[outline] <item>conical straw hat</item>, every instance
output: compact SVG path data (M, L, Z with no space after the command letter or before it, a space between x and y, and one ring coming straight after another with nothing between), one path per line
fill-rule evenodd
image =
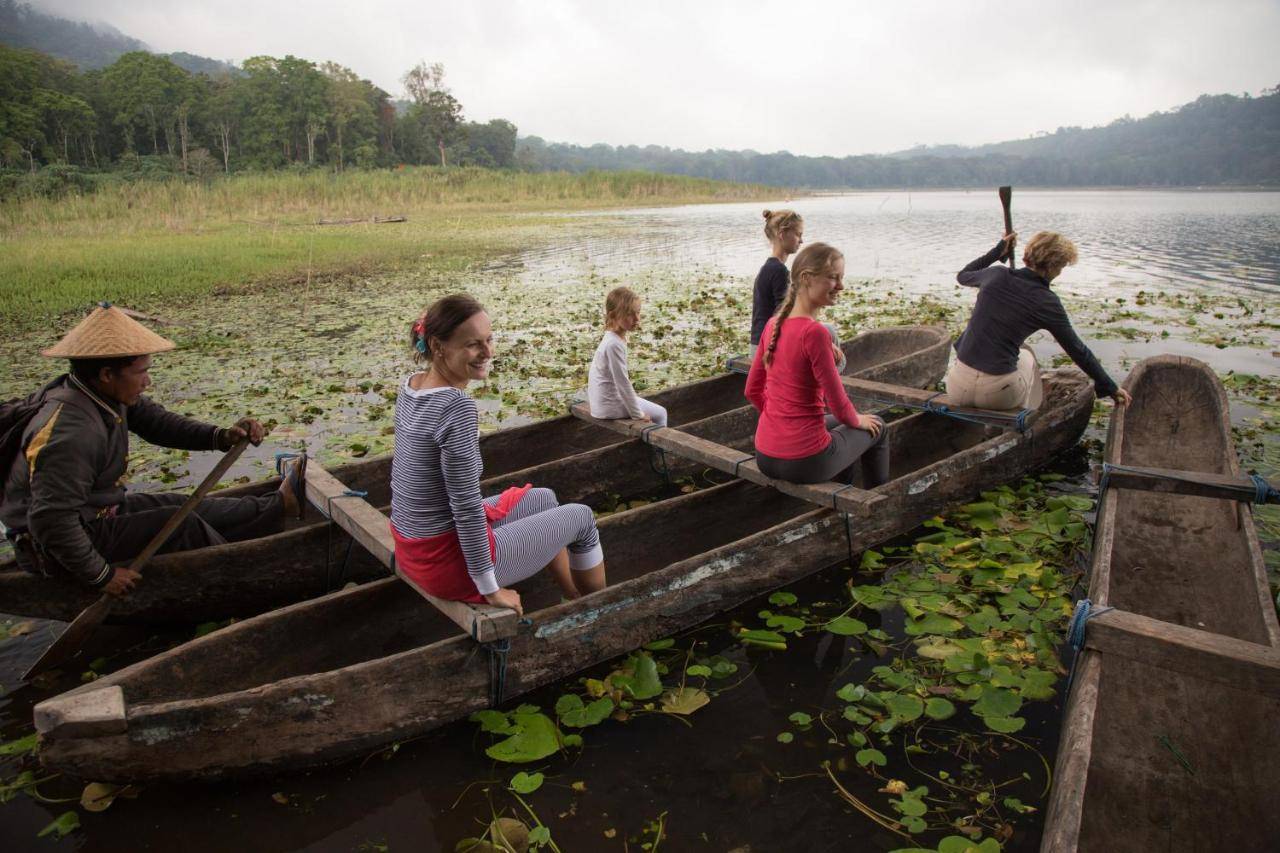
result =
M81 359L111 358L146 355L175 349L174 343L156 334L109 303L103 302L56 344L41 354L47 357Z

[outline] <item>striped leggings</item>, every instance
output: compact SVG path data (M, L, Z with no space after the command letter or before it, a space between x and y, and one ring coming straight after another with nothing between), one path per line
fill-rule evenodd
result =
M528 491L508 516L493 524L496 580L501 587L506 587L532 576L548 565L561 549L568 547L570 569L580 571L591 569L603 562L603 553L592 510L583 504L559 504L553 491L546 488L535 488ZM498 496L486 499L486 503L496 505Z

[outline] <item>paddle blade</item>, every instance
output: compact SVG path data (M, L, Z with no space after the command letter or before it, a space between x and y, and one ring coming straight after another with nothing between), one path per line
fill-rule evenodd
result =
M56 667L73 657L80 649L88 637L109 615L113 602L111 596L103 595L99 600L81 612L44 653L22 676L24 681L28 681L33 677L43 672Z

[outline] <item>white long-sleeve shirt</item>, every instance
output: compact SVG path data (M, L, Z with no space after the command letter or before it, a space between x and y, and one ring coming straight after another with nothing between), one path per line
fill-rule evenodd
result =
M629 418L637 419L645 417L640 405L640 399L636 393L629 378L627 364L627 349L625 340L615 332L607 330L595 352L589 373L588 402L592 416L604 419Z

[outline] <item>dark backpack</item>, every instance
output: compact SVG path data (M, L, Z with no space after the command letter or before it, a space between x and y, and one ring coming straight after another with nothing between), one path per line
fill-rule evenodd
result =
M24 432L27 426L43 406L51 392L61 386L65 379L65 375L53 380L26 398L16 398L11 400L0 402L0 493L14 460L21 451Z

